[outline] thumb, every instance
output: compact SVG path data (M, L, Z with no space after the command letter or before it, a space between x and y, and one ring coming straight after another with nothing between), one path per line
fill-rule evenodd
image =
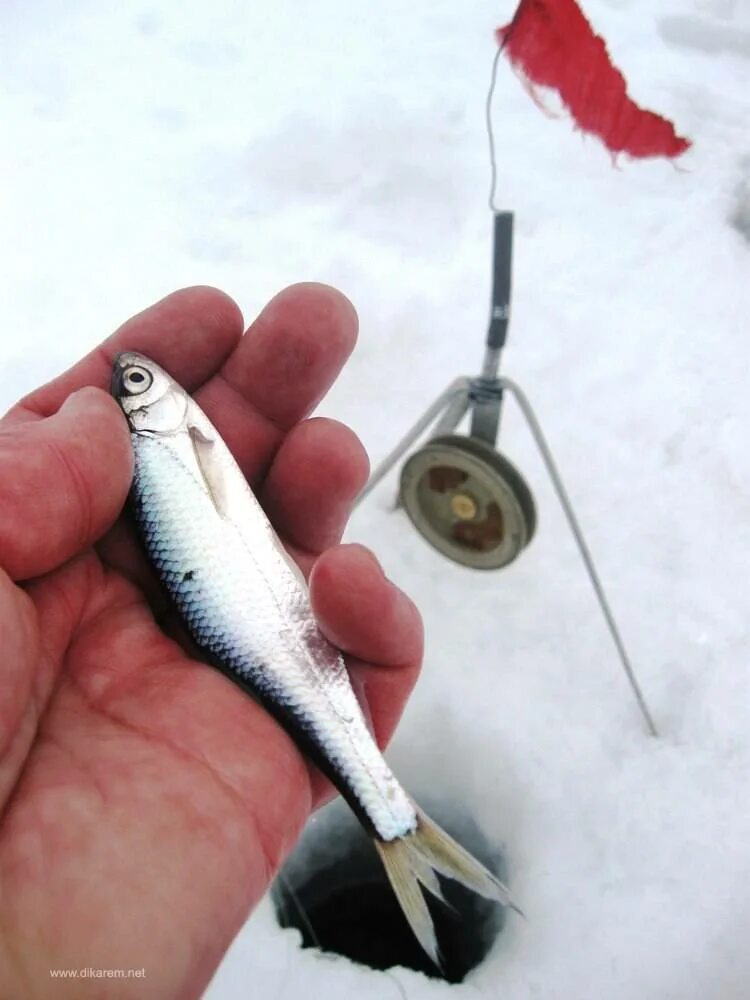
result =
M70 396L54 416L32 422L0 424L0 565L16 580L37 576L56 567L95 541L110 527L122 508L132 476L132 455L126 423L115 401L101 389L86 386Z

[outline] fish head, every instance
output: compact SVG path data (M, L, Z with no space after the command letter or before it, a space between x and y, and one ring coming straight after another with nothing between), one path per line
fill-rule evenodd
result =
M136 352L122 352L114 358L111 382L111 392L123 411L132 431L154 434L174 434L185 427L189 404L189 399L184 389L163 369L149 358Z

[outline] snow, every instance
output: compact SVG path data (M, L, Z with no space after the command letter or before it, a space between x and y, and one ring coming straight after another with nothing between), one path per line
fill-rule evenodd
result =
M670 117L696 145L678 164L621 162L616 170L600 145L541 113L503 63L495 103L501 203L517 212L513 319L505 364L536 405L588 536L662 736L646 737L559 509L521 419L507 406L500 446L528 477L540 507L539 535L516 563L495 575L476 574L440 559L390 507L394 477L356 511L347 537L373 545L391 576L415 596L426 618L426 669L389 756L414 794L436 792L472 815L506 853L512 886L529 919L510 921L489 958L462 987L449 987L403 969L384 976L300 947L296 931L280 931L267 901L244 927L207 993L210 1000L256 997L432 998L452 995L577 1000L741 1000L750 990L746 927L750 918L750 681L747 668L750 489L747 317L750 312L750 9L740 0L589 0L585 7L628 79L634 99ZM483 102L492 56L492 30L512 14L511 0L435 0L253 4L224 0L198 5L177 3L11 0L0 11L0 109L5 133L0 168L3 292L0 302L0 402L3 406L71 361L144 304L186 283L219 284L238 300L249 319L279 287L301 278L329 281L352 297L362 318L358 352L320 411L350 422L378 460L453 376L477 370L487 317L490 225Z

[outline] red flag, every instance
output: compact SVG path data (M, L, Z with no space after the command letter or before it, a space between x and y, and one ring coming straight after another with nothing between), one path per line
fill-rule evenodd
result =
M497 40L514 66L530 83L555 89L581 129L599 137L614 155L623 152L638 158L659 156L676 157L689 148L690 141L677 135L673 125L669 120L634 103L627 94L625 77L610 61L604 40L596 34L575 0L521 0L513 20L496 31Z

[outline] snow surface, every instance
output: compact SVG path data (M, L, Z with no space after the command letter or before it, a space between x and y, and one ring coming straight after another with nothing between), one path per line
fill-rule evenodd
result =
M671 117L696 146L681 162L613 163L598 143L539 113L507 66L501 65L495 109L500 166L500 203L517 211L514 314L506 365L536 404L579 510L663 736L646 738L555 499L521 421L509 405L501 445L528 476L541 507L539 535L518 563L495 575L474 574L441 560L390 507L395 482L385 485L356 513L347 537L375 546L391 576L416 597L426 617L426 668L390 756L415 794L435 790L470 813L506 851L513 888L529 920L510 920L490 957L462 987L449 987L403 969L386 976L300 947L296 931L279 931L269 903L243 929L206 995L210 998L359 998L468 996L578 1000L737 1000L750 996L750 681L748 674L750 511L748 316L750 312L750 9L742 0L588 0L586 7L640 102ZM0 224L4 280L0 309L0 402L3 406L77 357L130 314L179 285L219 284L239 301L249 319L279 287L302 278L327 281L345 290L361 312L361 338L355 357L321 410L353 424L376 460L453 376L477 369L487 317L490 225L483 102L493 50L492 29L512 15L512 0L349 0L183 3L5 0L0 11Z

